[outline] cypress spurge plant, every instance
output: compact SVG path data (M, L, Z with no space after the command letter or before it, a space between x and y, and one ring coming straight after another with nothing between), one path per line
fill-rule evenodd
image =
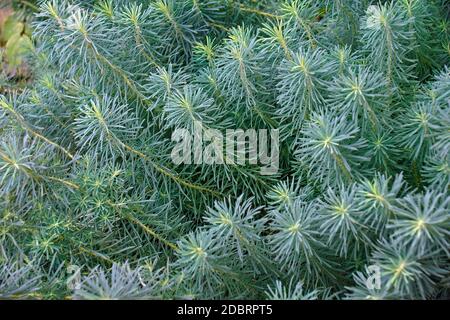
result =
M324 1L315 0L251 1L207 0L96 1L52 0L40 1L32 22L35 48L29 57L35 79L25 90L11 91L0 97L0 298L147 299L201 298L288 299L420 299L448 297L450 223L449 116L450 81L449 26L445 0L372 1L368 0ZM223 142L212 137L229 129L280 130L279 169L271 175L262 174L258 163L226 161L238 151L223 155L222 163L207 163L196 157L190 165L172 161L174 130L194 131L200 128L210 151L224 149ZM378 287L366 285L378 269Z

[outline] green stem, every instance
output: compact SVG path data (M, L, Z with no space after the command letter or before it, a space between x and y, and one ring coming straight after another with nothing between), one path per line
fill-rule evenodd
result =
M179 250L178 249L178 247L173 243L167 240L166 239L144 224L136 218L130 214L125 214L125 218L131 222L136 224L148 234L164 244L175 251Z

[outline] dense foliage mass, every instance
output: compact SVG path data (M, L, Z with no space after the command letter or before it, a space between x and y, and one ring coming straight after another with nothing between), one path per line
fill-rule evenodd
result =
M449 262L450 212L449 182L450 114L450 54L448 4L445 0L372 1L368 0L317 0L249 1L217 0L79 1L53 0L40 2L33 26L35 80L28 90L10 92L0 98L0 298L53 298L98 299L151 298L390 299L433 298L448 297L450 278ZM174 129L191 129L196 124L223 132L226 128L280 129L280 169L277 175L262 175L257 164L175 165L171 159ZM377 269L381 286L366 285Z

